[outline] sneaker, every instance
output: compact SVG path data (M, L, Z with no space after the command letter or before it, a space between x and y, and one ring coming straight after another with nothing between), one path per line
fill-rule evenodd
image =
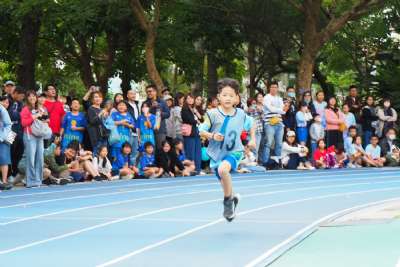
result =
M12 189L13 186L11 184L7 183L0 183L0 190L8 190Z
M228 222L230 222L234 219L236 215L235 211L238 203L239 201L239 197L238 195L234 195L231 198L223 201L224 209L223 215Z
M11 184L15 184L15 177L12 175L8 177L8 183Z
M58 185L65 185L71 182L71 180L66 178L58 178L52 177L54 178L51 178L52 183Z
M197 173L197 175L202 176L208 175L207 174L207 173L203 171L201 171Z
M197 174L197 172L196 171L192 171L191 173L190 171L190 176L196 176Z
M297 166L297 170L306 170L307 169L304 165L303 163L300 163L298 167Z

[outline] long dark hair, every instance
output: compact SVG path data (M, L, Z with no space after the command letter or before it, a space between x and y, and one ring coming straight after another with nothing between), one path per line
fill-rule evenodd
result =
M25 95L26 99L25 101L26 105L29 109L30 110L37 109L38 107L38 98L37 93L33 90L28 90ZM32 106L29 102L28 98L30 95L34 95L36 98L36 102L34 106Z
M336 97L332 96L328 98L327 108L333 110L335 113L338 112L339 108L338 110L338 105ZM335 103L336 102L334 107L332 108L330 104L331 99L335 99Z
M105 145L103 145L99 147L97 155L98 162L99 164L100 157L100 153L105 147L107 150L107 146ZM105 168L108 160L107 156L106 156L102 163L102 168Z
M184 103L183 107L184 107L188 109L194 108L195 106L195 96L192 94L190 93L185 96ZM194 104L193 102L193 106L189 106L189 104L187 104L187 101L188 97L193 98Z

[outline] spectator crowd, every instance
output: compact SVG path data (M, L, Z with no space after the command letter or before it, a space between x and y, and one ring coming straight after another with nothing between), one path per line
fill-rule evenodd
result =
M49 85L43 88L42 94L16 86L11 80L4 83L3 94L0 98L0 163L1 177L0 190L11 189L14 185L23 184L27 187L56 184L62 185L73 182L96 181L122 179L170 177L204 175L213 172L209 168L209 158L206 151L207 141L199 136L199 127L211 109L218 109L218 97L209 97L206 102L202 96L178 93L174 95L166 88L160 96L154 84L146 87L147 98L140 104L136 90L129 90L126 95L116 94L112 100L104 97L97 86L91 86L82 100L60 96L55 85ZM288 87L284 96L280 95L277 83L271 82L266 93L260 92L243 104L238 97L236 107L242 109L253 119L256 135L256 149L248 148L249 133L243 132L241 136L245 151L239 165L239 172L264 172L271 169L296 169L300 170L400 166L400 152L396 140L397 113L389 99L376 100L373 96L360 97L357 87L350 86L348 95L340 106L336 96L325 97L323 90L316 92L306 91L299 97L294 87Z

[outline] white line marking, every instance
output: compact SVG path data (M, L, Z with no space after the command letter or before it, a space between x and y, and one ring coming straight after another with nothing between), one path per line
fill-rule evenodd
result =
M209 227L220 223L225 221L225 219L219 219L208 223L191 229L158 242L144 247L122 256L111 260L105 263L100 264L95 267L103 267L110 266L142 253L161 246L194 233ZM272 208L277 207L313 200L342 196L361 194L376 192L388 191L399 190L400 188L393 189L392 187L387 189L380 189L376 190L360 191L344 193L336 194L324 195L316 197L305 198L296 200L289 201L277 203L270 205L248 210L237 214L239 216L245 215L256 212Z
M214 182L201 184L183 185L163 187L159 187L140 189L121 191L116 192L95 194L85 195L80 195L71 197L67 197L36 201L25 202L21 203L3 206L0 206L0 209L5 209L9 208L22 207L26 208L26 207L38 204L49 203L53 202L69 200L78 199L84 199L102 196L108 196L124 194L139 192L154 191L168 189L185 188L194 187L198 187L212 185L219 185L219 181ZM285 180L292 180L299 177L279 178L264 178L260 177L260 178L244 180L235 181L235 183L244 183L256 181L267 181L272 180L270 181ZM328 178L333 177L343 177L342 173L337 175L328 175L330 176L322 175L316 175L308 177L303 177L307 180L320 177L325 177L329 182ZM393 179L400 178L400 176L393 176L391 177L382 177L387 178ZM351 176L359 176L365 174L355 174ZM385 172L381 174L386 174L391 175ZM252 175L247 177L253 177Z
M0 196L1 199L15 198L20 197L42 195L61 193L67 192L94 191L105 189L109 189L126 188L140 186L177 183L190 182L194 182L211 180L215 180L215 176L206 176L201 178L195 177L188 179L181 178L165 181L155 180L158 182L142 182L126 183L126 181L117 180L110 183L124 183L124 185L118 185L96 186L85 188L56 190L52 191L38 192ZM271 171L264 173L256 173L249 175L243 175L233 176L233 180L239 180L243 178L252 178L260 176L268 175L269 177L280 176L298 176L300 172L292 173L286 173L286 171L275 172L271 174ZM342 176L346 173L351 173L347 171L342 171L343 173L339 175L330 175L330 173L326 171L305 171L301 173L310 174L317 177L321 174L320 176L331 177ZM95 184L81 183L76 184L71 184L67 187L75 186L88 185L93 185ZM373 174L389 174L394 171L378 171ZM353 172L351 176L358 175L362 175L368 172L364 170L360 170L360 172L355 174ZM32 190L40 190L37 188L31 189ZM0 191L0 193L4 193L5 195L5 191ZM271 180L274 178L270 178Z
M196 191L184 193L180 193L168 194L150 197L146 197L106 203L94 205L71 209L68 209L54 212L27 217L21 218L6 222L0 223L0 226L3 226L26 221L37 219L49 216L64 214L96 208L100 208L123 204L131 203L139 201L156 199L188 195L204 193L213 192L219 192L220 188L208 190ZM271 187L283 185L308 184L316 183L321 182L331 182L340 181L344 179L322 179L320 180L307 181L299 182L290 182L271 184L262 185L242 186L237 187L238 189L259 188ZM371 180L371 178L359 178L352 181L357 181L357 184L351 183L345 183L340 185L336 185L336 187L345 186L360 185L364 185L369 184L372 182L362 183L358 183L358 181L367 180ZM377 184L382 183L386 183L391 182L395 183L400 181L379 181L381 182L376 182ZM287 191L286 190L282 191L271 191L276 192L281 193ZM321 188L319 187L310 188L315 189ZM301 188L296 190L302 191L303 189ZM390 178L383 178L386 179L392 179Z
M134 215L127 217L103 223L95 225L78 230L67 233L38 241L19 246L13 248L0 251L0 255L6 254L18 251L35 246L53 241L63 239L67 237L73 236L96 229L104 227L110 225L130 220L163 212L175 210L194 206L198 205L202 205L220 201L222 200L219 198L205 201L188 203L186 204L165 208L143 213ZM360 194L372 192L378 192L387 191L400 190L400 187L393 187L395 188L390 188L373 190L353 192L341 193L342 194L326 195L329 196L344 196L356 194ZM254 197L266 195L270 195L272 192L267 192L263 193L259 193L244 195L241 197ZM273 207L282 205L282 203L296 203L300 200L296 200L295 202L291 201L284 202L271 205L266 207ZM305 200L312 200L322 198L320 197L316 197L312 198L308 198ZM325 188L343 187L339 185L340 186L325 186ZM294 191L301 191L297 189L295 190L287 190L287 192ZM265 209L265 207L261 209L259 208L253 210L255 211ZM306 190L304 187L300 190ZM202 227L197 230L203 229ZM244 214L243 212L238 214ZM371 184L376 184L374 183L368 183ZM275 191L275 193L279 191ZM301 201L305 201L304 199Z
M400 258L399 258L397 263L396 266L396 267L400 267Z
M332 213L319 219L311 224L300 230L282 242L273 247L266 252L250 262L244 266L247 267L253 267L260 264L273 254L278 251L285 246L291 243L297 239L313 229L322 223L323 223L343 214L344 214L367 207L377 205L388 202L400 199L398 196L397 198L393 198L385 200L373 202L348 208L337 212ZM395 267L400 267L399 265ZM262 265L265 266L265 264Z

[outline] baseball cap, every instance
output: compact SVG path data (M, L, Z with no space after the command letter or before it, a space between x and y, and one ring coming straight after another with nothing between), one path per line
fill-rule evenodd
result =
M14 86L15 84L13 81L9 80L7 81L6 81L4 85L6 86L10 85Z
M165 95L163 98L164 101L171 100L173 100L172 96L168 95Z
M293 131L288 131L286 135L288 137L292 137L296 136L296 133Z

